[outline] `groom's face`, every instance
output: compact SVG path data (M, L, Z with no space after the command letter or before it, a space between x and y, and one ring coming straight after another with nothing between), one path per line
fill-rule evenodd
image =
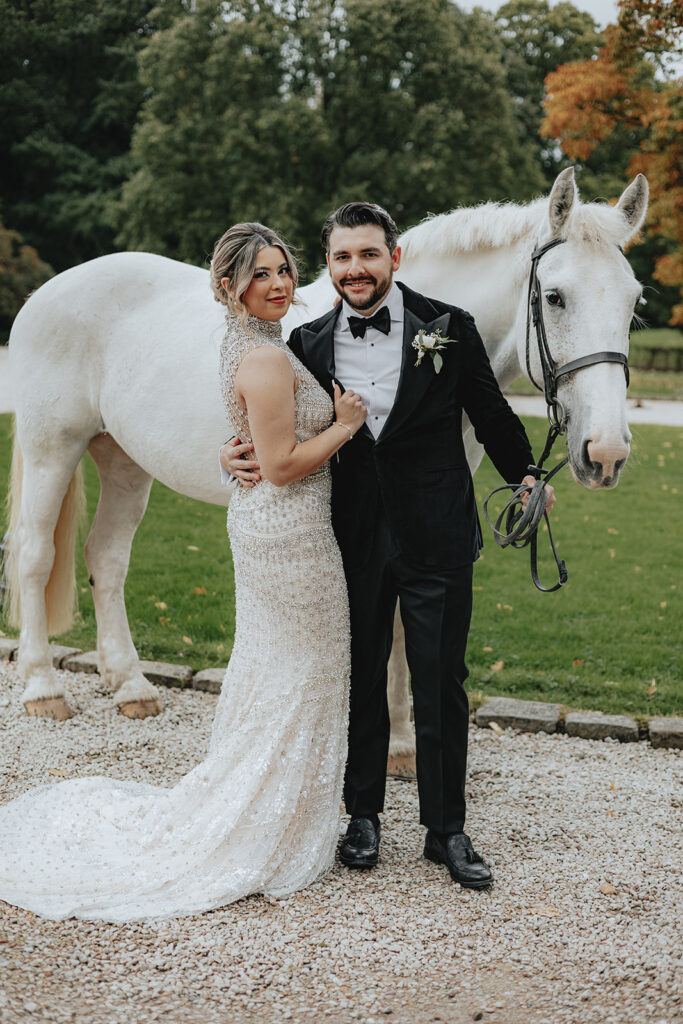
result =
M340 296L353 308L363 315L371 315L379 306L390 289L394 273L400 265L400 247L391 253L387 245L383 229L379 225L371 224L354 227L334 227L330 236L327 260L330 276L334 287Z

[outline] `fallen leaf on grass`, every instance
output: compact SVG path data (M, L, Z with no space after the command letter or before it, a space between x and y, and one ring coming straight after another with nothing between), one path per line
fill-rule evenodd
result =
M498 672L502 670L505 664L503 660L498 660L490 665L490 671L494 672Z
M187 643L185 644L193 645L193 640L189 637L183 634L182 638L183 642Z
M578 667L583 665L584 663L584 659L574 659L572 663L574 667Z
M188 545L186 550L198 552L200 548L194 545Z
M665 609L667 606L667 602L665 601L661 601L660 604L660 608Z
M488 723L490 729L498 736L502 736L503 730L497 722L493 721Z
M155 602L155 607L160 610L167 610L168 606L166 602L162 601L159 601Z
M607 529L608 534L613 535L618 535L619 533L620 532L616 529L611 527Z
M613 560L616 556L616 550L611 548L607 550L609 550L609 557Z
M197 595L206 595L207 593L207 588L205 587L199 587L195 586L194 589L194 594Z
M618 890L609 882L604 882L600 887L600 892L604 894L609 895L616 894Z
M160 616L159 619L159 623L163 626L167 626L169 625L171 621L170 617Z
M489 646L485 646L482 648L484 652L489 652L489 653L493 651L493 648Z
M647 696L649 697L653 696L657 689L656 683L654 677L651 681L650 685L646 692Z

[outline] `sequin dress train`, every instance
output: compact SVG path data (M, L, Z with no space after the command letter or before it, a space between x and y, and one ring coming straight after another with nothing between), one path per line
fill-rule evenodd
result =
M235 642L216 711L207 757L171 788L89 776L33 789L0 808L0 899L52 919L75 917L119 922L188 915L227 904L251 893L281 896L312 883L331 868L339 833L341 796L347 741L349 662L349 626L345 579L330 520L330 472L327 464L307 478L278 488L266 481L251 489L236 489L228 510L228 527L235 568L236 598ZM221 381L230 419L242 437L249 437L248 421L235 400L234 375L244 354L257 345L274 345L287 354L297 376L296 411L297 443L313 437L332 422L333 407L329 398L282 341L279 326L249 316L246 325L230 315L221 354Z

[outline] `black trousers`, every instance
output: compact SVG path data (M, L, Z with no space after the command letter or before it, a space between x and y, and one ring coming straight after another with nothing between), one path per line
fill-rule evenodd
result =
M421 824L440 832L463 831L465 819L465 784L469 714L469 702L463 684L469 673L464 660L472 606L472 565L446 571L420 569L408 563L399 552L383 514L376 523L370 562L358 570L346 568L351 618L351 682L349 748L344 791L346 811L353 816L368 816L383 811L390 727L387 698L387 665L392 643L394 611L398 597L405 632L407 658L412 680L416 737L418 788Z

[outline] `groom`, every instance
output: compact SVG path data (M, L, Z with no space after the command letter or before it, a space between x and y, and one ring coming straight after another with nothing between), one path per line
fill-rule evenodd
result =
M322 317L293 331L288 345L331 396L334 379L359 394L368 411L365 425L332 461L332 521L344 563L350 604L352 669L348 759L343 797L351 820L339 851L342 862L352 868L372 868L378 860L390 728L386 688L396 600L400 602L414 702L420 822L427 827L424 856L447 866L453 879L465 887L482 888L492 884L492 873L465 833L465 785L469 707L464 685L468 672L464 659L472 605L472 568L482 544L472 482L464 451L461 420L464 409L494 465L507 482L520 483L534 459L524 428L501 394L472 316L460 309L426 297L393 280L401 259L396 225L386 211L373 203L347 203L329 216L321 233L331 280L342 302ZM224 457L225 467L242 480L257 480L258 464L241 462L238 456L253 449L241 444ZM443 366L426 350L419 364L413 342L420 332L450 340L438 354Z

